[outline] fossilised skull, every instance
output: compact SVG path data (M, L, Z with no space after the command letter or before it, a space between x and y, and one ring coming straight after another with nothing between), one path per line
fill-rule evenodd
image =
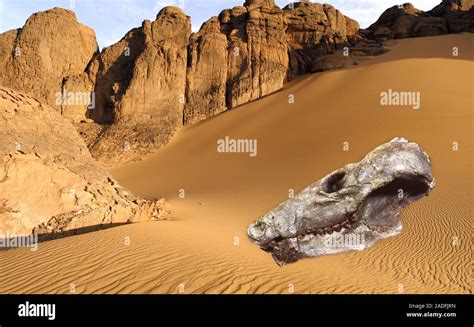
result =
M352 250L361 250L370 246L378 239L396 235L401 231L400 210L415 201L427 195L435 185L429 156L419 145L402 138L396 138L391 141L377 147L358 163L347 165L312 184L253 223L249 225L247 232L251 241L272 254L275 261L280 265L293 262L305 257L311 257Z

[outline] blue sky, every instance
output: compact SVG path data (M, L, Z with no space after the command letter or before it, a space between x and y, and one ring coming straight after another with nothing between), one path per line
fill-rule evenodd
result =
M27 18L34 12L46 10L53 7L60 7L73 10L81 23L91 27L96 31L98 42L101 48L112 44L119 40L125 33L134 27L140 26L144 19L154 20L159 10L164 6L171 5L183 8L187 15L191 16L193 31L197 31L203 22L213 15L218 15L221 10L243 4L244 0L0 0L0 32L22 27ZM330 0L326 2L333 5L346 15L359 21L362 27L366 27L376 20L383 10L398 3L394 0ZM416 7L423 10L430 10L442 0L410 0ZM275 0L281 8L291 1L285 0Z

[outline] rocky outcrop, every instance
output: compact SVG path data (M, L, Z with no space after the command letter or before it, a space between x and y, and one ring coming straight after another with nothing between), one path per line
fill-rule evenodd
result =
M78 22L74 13L68 10L57 8L33 14L21 29L8 32L0 35L0 45L2 49L0 56L0 69L2 73L0 77L0 85L10 87L25 92L61 112L63 103L58 96L66 91L64 83L67 79L71 80L76 75L82 74L85 70L93 56L98 50L95 33L92 29L83 25ZM80 107L79 112L68 111L67 115L84 117L86 105ZM71 85L70 81L67 86Z
M441 4L432 9L429 13L431 16L437 17L446 21L447 27L449 33L470 32L474 32L474 0L443 0Z
M359 28L357 22L343 15L332 6L313 3L297 3L287 6L282 10L275 5L274 1L265 1L246 1L244 5L222 11L218 17L213 17L202 26L199 32L192 35L190 40L184 123L190 124L256 99L281 89L284 83L298 75L326 69L330 66L329 61L314 63L321 56L334 53L336 49L349 44L349 38L357 36ZM331 67L337 68L340 58L336 57L332 60L338 62ZM343 57L342 63L348 59Z
M1 57L10 52L2 85L25 91L52 106L65 117L74 123L88 142L91 154L107 166L137 158L167 143L176 130L279 90L283 87L284 83L300 74L344 67L356 63L353 59L341 54L340 49L357 39L359 25L328 4L296 3L281 9L271 0L248 0L244 5L225 10L205 23L197 33L191 33L190 19L180 8L164 7L153 21L144 21L141 27L131 30L120 41L97 54L94 32L77 22L72 12L57 8L31 16L23 29L2 34L0 38ZM12 56L17 45L26 49L19 58ZM45 40L39 40L40 31L49 35ZM72 37L61 38L56 35L59 31ZM93 121L103 127L80 123ZM81 101L66 101L70 95ZM56 103L58 92L62 95L60 103ZM26 60L36 64L26 68ZM71 48L80 50L69 53Z
M280 265L293 262L306 257L313 257L352 250L360 250L373 245L376 240L398 234L401 230L400 213L403 208L427 195L435 186L435 181L432 175L431 161L427 153L417 144L402 138L396 138L377 147L358 163L348 164L342 168L333 172L312 184L250 225L247 230L250 240L264 250L271 253L276 262Z
M21 29L14 29L1 34L0 35L0 73L1 71L0 80L0 84L6 76L6 65L12 54L15 55L15 41Z
M219 16L222 31L227 35L230 53L228 57L227 88L226 104L229 109L259 98L282 88L285 80L288 63L288 52L286 42L282 39L285 29L282 11L268 0L263 5L259 6L255 4L248 7L236 7L231 10L224 10Z
M228 57L234 55L228 48L227 36L221 32L221 23L217 17L214 17L203 24L199 32L195 33L191 36L188 51L188 61L186 85L186 102L184 110L183 120L184 124L189 125L224 111L228 109L226 100L227 90Z
M408 3L390 8L367 30L360 30L358 23L328 4L297 2L280 9L273 0L246 0L243 5L224 10L204 23L198 33L191 33L190 18L179 8L165 7L158 14L155 21L144 21L142 25L129 31L120 41L98 53L94 32L77 22L74 14L67 10L56 8L31 16L23 28L0 34L1 84L25 92L50 105L75 124L85 139L93 156L107 166L141 157L167 143L173 134L184 125L190 125L281 89L286 82L300 75L356 65L360 56L380 55L388 50L382 46L384 39L444 34L473 30L473 17L472 0L446 0L429 12L420 11ZM62 95L58 105L58 94Z
M397 5L390 8L385 11L374 24L371 25L368 29L373 32L373 37L396 38L405 38L410 36L412 28L416 23L418 18L423 12L417 9L410 3L406 3L399 6Z
M190 19L180 8L166 7L159 12L155 21L144 21L141 27L130 31L122 40L103 51L91 64L90 73L91 79L95 79L95 88L97 99L97 108L90 116L97 122L110 125L105 127L99 138L90 147L92 153L106 163L128 160L135 155L147 153L166 143L183 122L183 108L185 101L187 54L187 46L191 31Z
M24 94L5 87L0 87L0 236L36 233L53 236L59 233L73 233L84 228L104 227L113 224L159 219L164 213L164 201L143 200L129 193L117 184L111 176L93 160L86 146L71 124L55 110L31 97Z
M285 32L284 18L281 10L271 1L247 1L245 5L222 11L218 17L213 17L203 25L200 31L191 37L189 48L189 58L184 119L185 124L191 124L226 110L259 98L280 89L285 81L288 64L288 52L286 40L281 37Z
M408 3L398 6L391 7L384 12L377 21L368 28L370 37L375 38L396 39L400 38L441 35L450 33L454 33L474 31L474 16L473 1L469 0L465 1L444 0L441 4L437 6L430 11L424 12L415 8L412 4Z
M435 11L439 9L442 11L450 10L457 11L469 11L474 5L474 1L472 0L442 0L442 3L434 8L433 11Z
M177 125L182 119L182 109L184 101L188 40L191 33L191 26L190 19L181 9L173 7L166 7L159 12L155 21L144 21L141 28L132 31L118 43L106 49L96 60L98 64L96 84L96 89L99 96L106 98L105 109L97 112L95 119L102 122L120 120L130 122L168 122L172 125ZM113 108L106 106L111 104Z
M329 54L348 42L349 37L357 35L358 23L344 16L332 6L307 3L281 9L271 0L259 1L255 0L222 12L204 23L199 32L190 34L190 20L179 8L165 7L154 22L145 21L142 27L130 31L122 40L106 49L91 63L88 71L90 80L95 82L96 109L89 112L95 121L106 125L89 147L94 156L107 165L136 158L166 143L180 126L193 124L201 120L259 98L281 89L286 81L299 74L338 67L339 57L312 64L318 55Z
M290 63L287 76L291 79L299 75L311 72L320 71L321 65L316 69L313 67L316 61L322 57L334 53L336 49L341 48L345 45L349 45L351 40L357 36L359 29L359 24L355 21L346 16L329 4L323 4L304 2L287 5L283 10L285 18L286 30L286 35L288 42L288 48L290 59Z

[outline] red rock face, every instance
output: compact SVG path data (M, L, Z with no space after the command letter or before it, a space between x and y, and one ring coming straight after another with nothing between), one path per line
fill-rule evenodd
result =
M359 30L359 24L355 21L344 15L332 6L327 4L309 3L296 3L291 6L287 6L283 9L286 28L286 36L290 61L288 69L288 77L291 79L299 75L312 72L312 68L315 61L322 56L333 53L336 48L340 48L344 45L349 44L349 39L357 35Z
M96 93L96 110L89 112L89 117L98 122L106 123L110 123L114 121L118 107L117 103L121 100L128 88L133 76L133 67L139 55L144 51L145 45L145 37L142 28L135 28L127 33L120 41L113 45L104 49L92 62L87 72L94 85L94 90Z
M235 54L228 50L228 42L226 34L221 32L221 24L217 17L213 17L203 25L198 33L194 33L191 37L188 49L188 63L186 85L186 101L183 120L188 125L227 110L226 100L227 92L228 57Z
M94 31L78 22L74 13L64 9L54 8L47 11L34 14L26 22L22 29L5 33L0 36L0 43L3 43L0 66L2 73L0 80L0 84L11 87L17 90L24 91L60 111L62 106L56 102L56 94L63 91L63 83L65 79L83 73L91 59L98 49ZM84 118L85 111L78 113Z
M192 36L190 41L184 122L190 124L256 99L281 89L286 81L295 77L312 71L315 57L334 52L337 47L348 43L348 38L357 34L359 29L358 23L343 15L332 6L309 3L297 3L282 10L275 6L274 1L247 1L244 6L225 10L217 17L212 18L204 24L200 31Z
M288 66L288 47L286 41L282 36L285 32L284 18L281 10L270 1L248 1L246 7L237 7L222 11L218 18L214 17L204 24L200 31L191 37L189 48L189 59L187 83L187 96L184 117L185 124L190 124L206 118L223 111L262 97L281 88L286 79L286 73Z
M134 155L146 153L166 143L178 128L182 126L185 97L187 54L187 48L191 31L191 21L180 8L166 7L159 12L155 21L144 21L141 27L130 31L122 40L106 49L93 61L89 74L95 77L95 90L97 95L98 107L91 117L98 122L110 124L91 147L92 153L105 162L110 163L129 159Z
M221 22L222 31L227 35L228 43L228 67L226 103L229 109L259 98L281 88L285 80L288 61L287 45L281 36L284 35L284 24L282 12L279 8L272 6L254 7L237 7L231 10L223 11L219 17Z
M184 102L188 39L191 33L191 25L189 17L184 14L180 8L166 7L157 16L155 22L144 21L142 26L131 31L119 42L107 48L93 61L89 74L95 81L95 89L98 101L98 110L94 111L91 116L94 120L106 123L117 121L133 123L165 121L177 126L181 124L182 118L182 110Z

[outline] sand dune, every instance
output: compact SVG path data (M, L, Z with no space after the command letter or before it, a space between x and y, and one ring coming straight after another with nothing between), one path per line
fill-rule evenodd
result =
M397 41L390 52L351 69L321 73L303 77L287 85L282 91L180 131L170 144L139 162L116 168L112 172L122 185L139 195L152 198L164 196L170 201L173 212L168 221L128 225L78 236L41 243L36 253L26 249L0 251L0 293L69 293L72 283L78 293L275 293L472 293L471 256L472 232L472 171L473 50L474 34L462 34ZM401 218L404 229L400 235L380 241L370 249L304 260L279 268L271 257L249 242L246 236L247 225L286 199L290 189L299 190L346 163L358 161L374 147L396 136L404 137L419 144L431 155L437 186L429 196L406 209ZM421 109L416 109L379 106L379 93L388 89L421 92ZM216 153L216 140L228 136L234 138L255 138L258 142L258 155ZM459 57L452 57L453 46L459 47ZM350 151L343 151L343 142L349 142ZM460 151L452 151L453 142L458 142ZM289 94L294 95L295 104L288 104ZM185 199L179 198L180 190L185 190Z

